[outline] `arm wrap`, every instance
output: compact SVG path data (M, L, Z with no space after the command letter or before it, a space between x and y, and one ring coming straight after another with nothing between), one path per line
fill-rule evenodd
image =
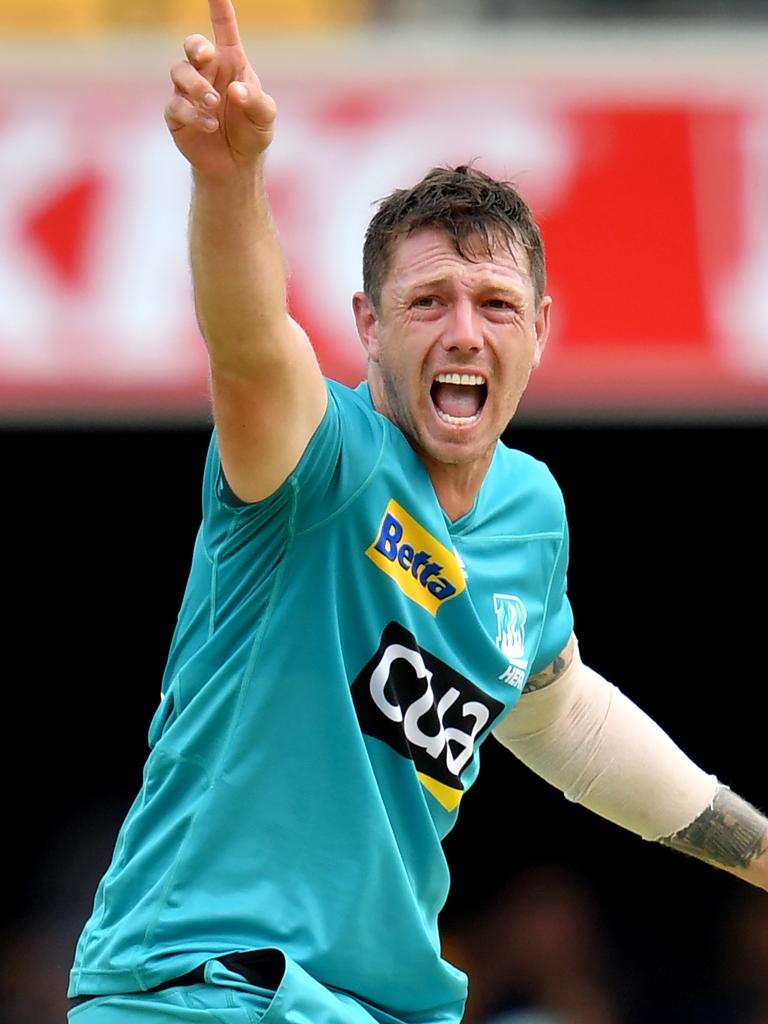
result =
M599 674L582 663L577 647L571 664L553 683L521 697L517 706L494 731L496 738L537 774L564 792L565 796L648 840L666 838L691 824L712 803L718 786L717 779L698 768L651 718Z

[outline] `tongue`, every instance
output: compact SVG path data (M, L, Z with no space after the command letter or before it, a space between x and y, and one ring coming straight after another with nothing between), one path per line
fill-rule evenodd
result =
M433 400L438 409L450 416L461 418L472 417L478 412L481 406L482 396L481 387L473 385L461 385L438 383L433 387L432 394Z

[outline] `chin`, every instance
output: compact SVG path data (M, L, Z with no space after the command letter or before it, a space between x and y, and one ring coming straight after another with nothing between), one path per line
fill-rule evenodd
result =
M469 437L465 432L463 436L459 434L452 438L430 438L424 443L419 446L421 451L433 461L447 465L470 465L479 461L486 459L495 447L496 438Z

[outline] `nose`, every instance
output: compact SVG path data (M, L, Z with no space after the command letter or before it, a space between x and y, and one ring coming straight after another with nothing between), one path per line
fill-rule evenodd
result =
M446 350L456 350L468 352L478 351L483 348L484 340L481 320L472 302L467 298L458 298L451 307L443 335L443 345Z

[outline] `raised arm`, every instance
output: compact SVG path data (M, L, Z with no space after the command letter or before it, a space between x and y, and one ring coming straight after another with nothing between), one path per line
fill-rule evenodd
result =
M647 839L656 840L734 874L768 891L768 819L693 763L657 724L617 689L582 662L573 636L562 655L529 682L517 706L494 731L495 736L533 770L564 792L567 797Z
M190 229L191 262L198 320L209 351L213 405L224 472L233 491L244 501L256 501L272 493L292 471L321 419L328 399L325 384L307 335L289 315L287 304L287 275L279 238L270 214L264 179L265 156L273 137L276 114L275 102L263 89L245 54L231 0L208 0L214 43L201 35L189 36L184 45L186 59L175 64L170 72L175 92L165 111L166 122L179 149L192 165L193 183Z

